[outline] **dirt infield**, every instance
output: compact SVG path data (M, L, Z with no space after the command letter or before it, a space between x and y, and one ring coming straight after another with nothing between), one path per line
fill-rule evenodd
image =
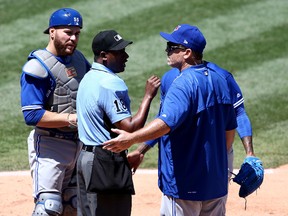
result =
M288 216L288 165L277 168L278 169L265 170L265 176L264 181L261 187L257 192L250 195L247 199L247 208L245 211L245 200L238 197L239 186L231 181L229 188L229 194L227 206L227 216ZM28 171L22 171L18 172L4 172L0 173L0 216L16 216L31 215L31 211L33 207L31 181ZM161 201L161 194L157 186L157 174L156 170L138 170L134 176L134 179L136 194L133 198L132 216L155 216L159 215L160 199Z

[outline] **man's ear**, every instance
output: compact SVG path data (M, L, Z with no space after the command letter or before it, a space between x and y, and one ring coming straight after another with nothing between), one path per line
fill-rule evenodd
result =
M194 55L194 54L192 50L190 49L186 49L185 52L184 57L185 59L192 58L190 57Z
M107 53L103 51L100 52L100 56L103 60L107 60Z
M49 30L49 34L52 40L53 39L55 38L55 28L51 27Z

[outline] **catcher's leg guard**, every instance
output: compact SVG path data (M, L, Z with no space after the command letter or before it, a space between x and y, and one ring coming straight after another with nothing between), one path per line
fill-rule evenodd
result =
M57 193L49 193L45 192L47 193L41 193L35 203L35 208L33 213L32 216L39 216L37 215L46 216L60 216L63 210L61 195Z
M63 216L76 216L77 214L77 188L75 187L69 187L64 190L62 194L63 198L63 202L62 200L63 206Z

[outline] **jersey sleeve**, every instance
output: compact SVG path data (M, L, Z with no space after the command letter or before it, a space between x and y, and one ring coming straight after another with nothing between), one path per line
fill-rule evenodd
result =
M24 117L24 119L27 125L36 125L40 120L44 114L45 110L44 108L45 100L45 95L47 94L49 81L47 77L47 79L40 79L23 72L21 76L20 85L21 83L21 107Z
M114 79L112 80L107 80L107 82L104 82L102 86L101 100L105 111L111 122L113 124L126 118L131 117L130 103L130 99L128 93L128 89L125 83L120 79Z
M244 100L242 92L239 86L231 73L226 78L230 92L231 99L234 107L235 109L240 106L244 103ZM236 114L237 116L237 113Z
M233 76L231 73L230 76L227 77L227 81L231 92L231 97L236 115L237 121L237 131L240 138L242 138L246 136L252 136L252 128L250 120L245 110L244 103L244 98L240 88Z

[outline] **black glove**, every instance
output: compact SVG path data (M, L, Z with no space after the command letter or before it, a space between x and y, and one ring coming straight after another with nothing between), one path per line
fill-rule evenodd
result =
M239 196L243 198L244 198L252 193L259 188L263 181L264 177L264 169L262 165L262 161L259 158L250 156L252 157L246 157L240 169L238 174L233 178L233 181L240 185Z

